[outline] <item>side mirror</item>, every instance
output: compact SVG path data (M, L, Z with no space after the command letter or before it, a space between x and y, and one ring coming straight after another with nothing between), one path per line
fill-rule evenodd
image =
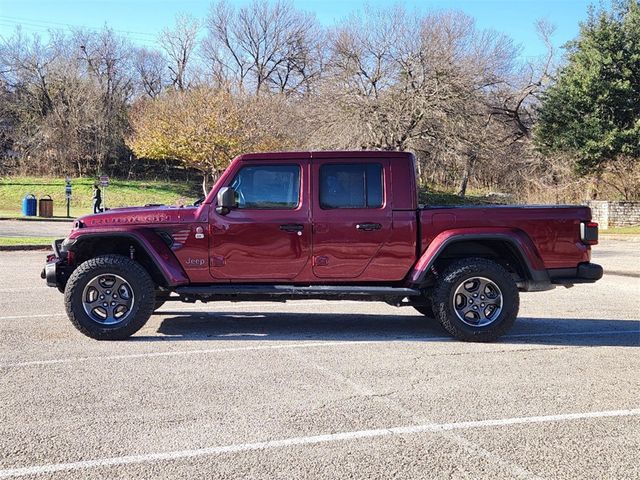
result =
M227 215L231 209L237 207L236 198L236 194L235 190L231 187L224 187L219 190L217 196L217 200L216 213L223 215Z

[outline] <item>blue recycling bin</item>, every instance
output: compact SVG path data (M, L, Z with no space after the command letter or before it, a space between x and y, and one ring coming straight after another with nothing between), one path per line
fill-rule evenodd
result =
M34 194L28 194L23 198L22 205L22 214L25 216L37 216L37 200Z

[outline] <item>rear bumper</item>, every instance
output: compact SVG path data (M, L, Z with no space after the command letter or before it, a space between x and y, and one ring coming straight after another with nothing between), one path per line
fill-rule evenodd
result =
M593 283L602 278L604 272L602 266L589 262L585 262L571 268L553 269L548 269L549 278L553 284L566 285L585 283Z

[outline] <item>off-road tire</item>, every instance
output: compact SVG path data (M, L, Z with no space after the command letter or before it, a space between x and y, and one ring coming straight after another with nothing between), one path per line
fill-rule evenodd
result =
M430 319L434 319L435 315L432 304L430 299L427 299L428 304L427 302L425 305L413 305L413 308L423 315L429 318Z
M169 292L157 290L155 292L155 298L154 311L158 310L162 305L164 305L170 296L170 292Z
M490 260L482 258L464 258L449 265L442 274L433 292L433 306L435 317L447 332L456 338L464 341L483 342L493 341L508 331L513 325L517 317L519 306L519 294L517 286L511 274L500 265ZM484 277L498 286L502 295L502 310L490 324L477 327L468 325L457 316L454 306L454 296L456 289L466 281L476 277Z
M72 323L80 332L89 337L99 340L122 340L128 338L143 327L153 312L155 303L155 288L154 283L145 269L138 263L126 257L119 255L104 255L87 260L74 270L65 287L65 305L68 316ZM87 284L97 276L103 274L110 274L117 275L125 279L132 288L135 300L131 309L131 313L121 322L114 325L106 325L95 321L86 313L83 304L83 292Z

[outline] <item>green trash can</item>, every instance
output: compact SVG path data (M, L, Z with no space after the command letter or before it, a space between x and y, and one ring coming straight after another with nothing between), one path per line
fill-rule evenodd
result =
M44 195L39 201L39 217L49 218L53 217L53 201L50 195Z

